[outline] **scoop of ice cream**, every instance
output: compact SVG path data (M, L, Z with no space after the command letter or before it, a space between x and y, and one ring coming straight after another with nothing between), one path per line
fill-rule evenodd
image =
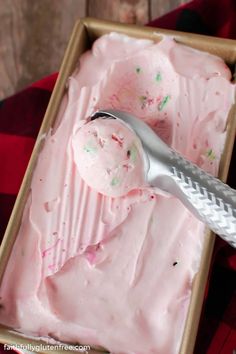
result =
M81 176L86 183L95 190L107 196L117 197L125 195L132 190L133 190L145 185L143 158L143 154L141 142L134 132L127 126L121 122L115 119L109 119L99 118L84 125L76 132L73 138L72 143L74 154L74 159Z

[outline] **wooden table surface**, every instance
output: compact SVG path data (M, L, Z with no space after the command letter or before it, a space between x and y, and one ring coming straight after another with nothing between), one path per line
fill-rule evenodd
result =
M180 4L187 2L187 0L0 0L0 99L8 96L18 91L30 83L58 70L75 21L80 17L91 16L98 18L113 20L125 23L131 23L144 24L150 20L158 17L176 7Z

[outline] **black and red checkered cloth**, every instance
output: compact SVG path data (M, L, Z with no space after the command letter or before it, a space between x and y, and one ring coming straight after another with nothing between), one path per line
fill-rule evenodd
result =
M58 74L54 74L34 84L17 94L0 102L0 164L1 168L0 177L0 236L3 236L17 194L43 118L53 88ZM231 354L236 353L236 251L218 238L215 247L210 278L208 284L202 316L194 354ZM236 0L195 0L180 7L174 11L150 23L151 26L158 27L222 37L236 39ZM228 182L232 187L236 189L236 149L235 147L231 164ZM0 353L5 351L0 347Z

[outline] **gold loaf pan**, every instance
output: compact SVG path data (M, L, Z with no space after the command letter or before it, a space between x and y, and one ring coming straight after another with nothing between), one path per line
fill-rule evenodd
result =
M151 39L155 41L160 41L163 35L170 35L178 42L197 49L209 52L220 57L232 68L236 63L236 41L232 40L167 30L149 27L144 27L133 25L126 25L89 18L85 18L77 21L73 31L62 63L57 81L54 89L28 166L13 210L8 224L0 250L0 280L2 278L11 250L16 238L19 229L24 208L30 188L31 181L34 168L37 162L37 158L44 143L42 138L54 124L62 98L66 91L66 86L67 80L74 70L79 57L85 50L89 49L94 41L102 35L111 32L123 33L133 37ZM214 234L208 230L206 234L199 272L194 279L190 305L188 312L187 319L181 345L180 354L191 354L193 351L202 307L204 294L209 271L214 243ZM219 177L222 181L226 181L231 158L236 130L236 108L234 104L229 114L227 126L227 138L223 154L220 162ZM16 344L24 346L29 344L33 347L48 344L40 340L26 338L13 330L0 325L0 342L6 344L12 345ZM56 349L54 350L39 350L40 352L49 353L63 353L64 351ZM92 354L105 352L100 350L91 349L88 353ZM74 353L74 351L67 350L67 353Z

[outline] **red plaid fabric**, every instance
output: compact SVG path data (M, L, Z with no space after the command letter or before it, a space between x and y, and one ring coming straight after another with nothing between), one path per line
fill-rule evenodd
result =
M53 88L58 74L54 74L38 82L12 97L0 102L0 164L1 168L0 179L0 238L3 235L12 209L40 126ZM211 275L209 281L198 335L194 354L232 354L236 353L236 251L218 238L217 240L214 253ZM152 22L148 25L159 27L204 34L236 39L236 0L195 0ZM236 189L236 147L233 153L228 182L232 187ZM0 352L5 352L2 345Z

